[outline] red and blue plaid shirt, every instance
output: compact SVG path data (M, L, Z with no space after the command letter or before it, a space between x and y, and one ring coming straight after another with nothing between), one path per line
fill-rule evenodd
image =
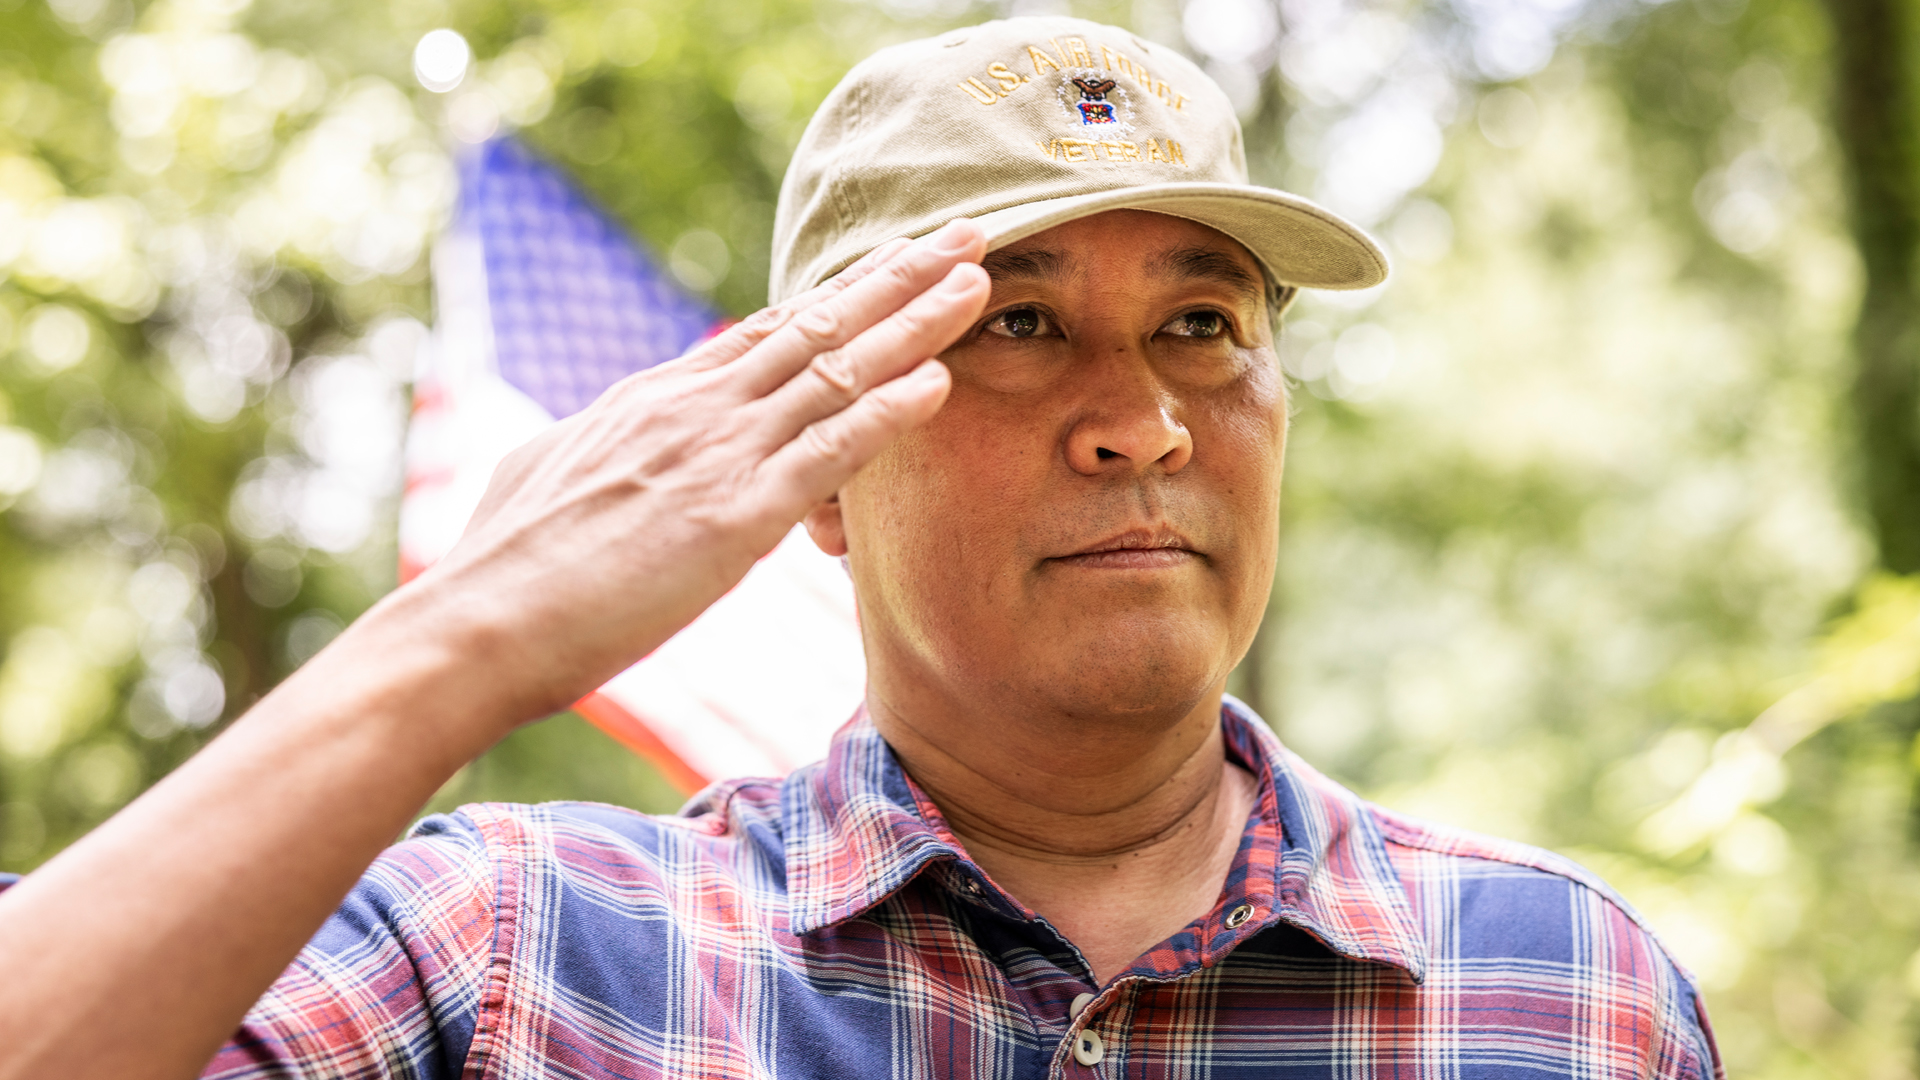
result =
M1546 852L1415 822L1361 800L1293 757L1245 707L1230 701L1222 716L1230 753L1258 779L1258 801L1217 905L1102 986L1072 944L983 875L863 715L839 732L828 758L783 780L716 784L673 818L593 804L481 805L427 820L377 862L209 1067L206 1076L687 1078L1316 1077L1710 1078L1723 1075L1697 989L1628 906L1585 870Z

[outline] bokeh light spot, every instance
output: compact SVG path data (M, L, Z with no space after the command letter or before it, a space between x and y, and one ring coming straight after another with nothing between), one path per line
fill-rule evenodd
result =
M471 50L465 38L453 29L441 28L430 31L421 38L414 51L414 72L422 87L436 93L446 93L458 87L465 78L472 58Z

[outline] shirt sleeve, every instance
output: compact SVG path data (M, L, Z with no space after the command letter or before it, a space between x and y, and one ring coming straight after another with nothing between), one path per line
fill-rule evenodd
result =
M1675 1030L1676 1041L1684 1043L1688 1052L1677 1067L1662 1072L1661 1076L1673 1076L1688 1080L1726 1080L1726 1072L1703 998L1694 978L1669 959L1678 983L1678 1007L1672 1010L1671 1025Z
M202 1077L223 1080L260 1077L425 1078L458 1076L474 1036L482 998L498 947L495 875L480 829L463 814L430 817L372 865L339 908L244 1019L236 1034L209 1064Z

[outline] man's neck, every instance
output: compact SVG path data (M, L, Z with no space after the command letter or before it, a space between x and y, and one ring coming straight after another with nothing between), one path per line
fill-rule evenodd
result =
M970 857L1004 890L1046 919L1079 949L1102 985L1149 949L1210 910L1216 902L1253 806L1256 782L1245 770L1228 762L1219 720L1220 694L1217 689L1183 717L1157 723L1138 717L937 718L893 708L878 694L868 700L874 722L914 779L939 807Z

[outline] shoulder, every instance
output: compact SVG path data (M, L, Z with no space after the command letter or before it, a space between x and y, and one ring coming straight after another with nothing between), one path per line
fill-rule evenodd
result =
M555 877L565 881L619 882L680 876L698 867L711 885L713 875L728 877L746 868L741 863L763 864L783 862L779 785L775 781L745 780L716 784L701 793L678 814L661 815L595 802L501 803L466 804L452 813L424 818L391 855L415 845L461 852L475 870L480 863L501 892L498 903L511 904L516 885L534 877Z
M1593 906L1620 920L1665 958L1667 954L1643 918L1596 874L1568 858L1537 847L1424 820L1398 812L1365 799L1319 771L1291 751L1280 748L1279 765L1301 786L1305 804L1316 809L1320 817L1357 826L1362 848L1378 846L1423 921L1493 916L1525 923L1532 917L1549 921L1565 910L1570 902ZM1337 833L1341 826L1321 826Z
M1340 833L1369 880L1393 879L1388 889L1412 920L1425 953L1424 992L1468 1003L1490 1022L1507 1015L1515 1031L1546 1024L1587 1044L1614 1046L1656 1077L1704 1080L1724 1076L1699 987L1639 913L1599 876L1573 860L1540 848L1419 819L1364 800L1281 747L1277 758L1329 834Z
M1651 938L1652 930L1630 904L1597 875L1575 861L1542 848L1407 816L1369 802L1365 804L1404 879L1412 875L1411 885L1468 881L1487 882L1496 893L1505 889L1523 893L1531 887L1544 887L1586 898L1617 912Z
M510 803L478 803L462 805L454 813L426 817L409 832L409 839L459 834L492 849L513 848L526 844L585 843L644 849L680 842L738 842L757 829L779 829L781 781L765 779L743 779L718 782L699 792L676 814L656 814L599 802L559 801L532 804Z
M1435 974L1468 982L1501 972L1500 981L1529 994L1549 993L1635 1014L1649 1020L1646 1054L1658 1067L1653 1075L1709 1078L1722 1075L1703 1000L1697 983L1632 905L1590 869L1545 849L1429 822L1366 803L1429 942Z

